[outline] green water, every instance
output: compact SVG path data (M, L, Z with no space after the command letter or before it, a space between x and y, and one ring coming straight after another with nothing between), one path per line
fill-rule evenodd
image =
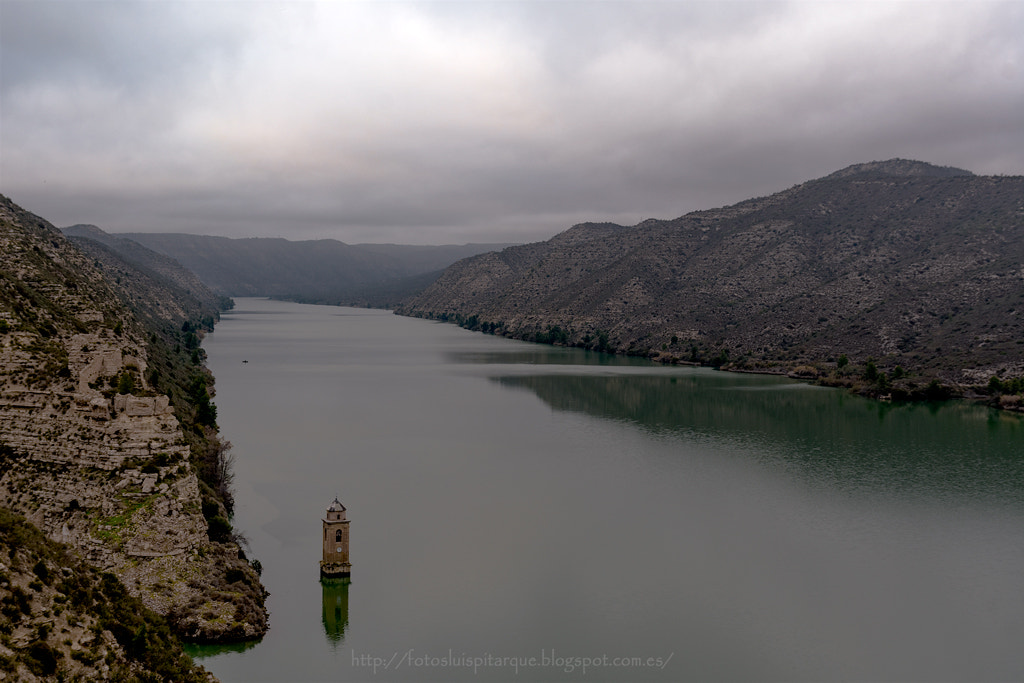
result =
M194 651L223 681L512 680L545 681L1024 680L1024 423L1020 418L965 404L887 405L783 379L682 368L510 341L382 312L241 299L204 343L215 376L220 427L236 453L237 525L247 534L270 593L271 632L256 646ZM351 525L352 582L320 584L318 572L322 512L336 494L346 504Z

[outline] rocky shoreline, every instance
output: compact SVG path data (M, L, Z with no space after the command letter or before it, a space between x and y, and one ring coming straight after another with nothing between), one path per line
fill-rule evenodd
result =
M1009 379L1004 381L997 376L989 377L967 370L963 373L969 383L957 384L942 381L934 377L922 378L907 372L898 366L881 370L872 358L858 365L849 361L816 362L756 359L729 360L727 355L694 359L669 351L639 353L610 346L598 349L548 337L541 341L529 333L517 333L480 322L477 316L459 317L446 320L470 330L546 345L584 348L614 355L642 357L661 364L712 368L733 373L784 376L824 386L846 389L856 394L881 401L896 402L921 402L960 399L978 402L1000 410L1024 413L1024 392L1018 386L1024 384L1019 378L1024 376L1024 362L1003 368ZM444 320L443 316L402 310L396 314Z

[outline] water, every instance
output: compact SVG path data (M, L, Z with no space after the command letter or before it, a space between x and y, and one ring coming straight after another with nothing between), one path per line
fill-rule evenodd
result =
M247 534L270 593L271 631L256 645L196 650L203 664L224 681L511 681L1022 680L1024 670L1024 424L1020 418L962 404L891 406L779 378L670 367L501 339L385 312L240 299L204 343L214 375L220 427L236 453L237 526ZM346 504L351 525L352 583L319 582L321 516L335 494Z

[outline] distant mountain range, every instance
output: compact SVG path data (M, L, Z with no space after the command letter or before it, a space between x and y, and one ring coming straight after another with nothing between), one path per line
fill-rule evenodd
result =
M127 233L100 237L95 226L77 225L62 229L68 236L84 236L104 243L118 251L127 246L118 240L128 240L172 258L196 275L206 285L219 294L229 296L265 296L312 303L351 304L387 306L420 291L446 267L465 257L506 247L508 243L431 246L380 244L349 245L335 240L295 241L273 238L252 238L240 239L172 233Z
M608 223L579 224L547 241L483 254L455 263L427 289L396 309L402 314L454 321L468 328L524 339L647 356L669 362L701 362L741 369L805 372L812 376L856 366L897 379L911 375L959 384L982 384L992 376L1024 375L1024 177L978 176L964 170L896 159L852 166L775 194L670 220L648 220L630 228Z

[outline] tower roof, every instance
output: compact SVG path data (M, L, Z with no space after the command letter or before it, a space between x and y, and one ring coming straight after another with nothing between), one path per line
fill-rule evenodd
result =
M346 509L344 505L339 501L337 497L335 498L326 510L331 511L345 511Z

